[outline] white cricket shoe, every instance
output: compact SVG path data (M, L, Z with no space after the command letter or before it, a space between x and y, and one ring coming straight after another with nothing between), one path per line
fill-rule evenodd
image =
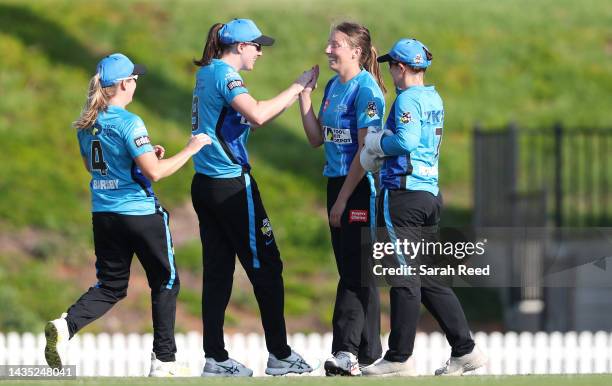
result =
M67 348L70 337L67 323L65 319L68 313L63 313L60 318L47 322L45 329L46 346L45 347L45 359L50 368L60 369L67 364Z
M415 369L413 357L412 356L403 362L394 362L381 359L373 364L362 369L362 374L365 376L417 376L416 369Z
M178 365L176 361L168 362L164 362L157 359L155 353L151 352L151 366L150 370L149 377L185 377L191 375L189 369L186 367Z
M362 374L358 361L355 355L349 352L343 351L339 351L335 353L336 354L325 361L324 366L326 376L334 376L338 375L345 376L361 376Z
M241 363L231 358L221 362L218 362L212 358L206 358L206 362L201 375L204 377L252 377L253 371L245 366Z
M312 372L313 369L299 354L292 350L290 355L283 359L279 359L274 355L270 353L267 363L267 367L265 371L266 374L275 376L284 375L291 373L300 374Z
M435 376L459 376L467 372L475 370L485 365L489 359L487 357L476 345L471 353L458 357L451 357L442 368L437 369L435 372Z

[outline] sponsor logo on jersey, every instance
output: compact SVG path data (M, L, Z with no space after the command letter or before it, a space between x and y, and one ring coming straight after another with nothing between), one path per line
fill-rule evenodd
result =
M149 136L141 136L139 137L134 139L134 142L137 147L140 147L151 143Z
M369 101L366 110L366 114L371 118L372 118L377 115L378 115L377 107L374 101Z
M349 144L354 143L351 136L350 129L340 129L324 126L323 128L326 142L332 142L338 144Z
M349 223L355 223L359 222L366 223L368 220L368 210L350 210L349 213Z
M227 87L230 91L231 90L238 87L244 87L243 81L239 79L235 79L237 80L233 80L227 83Z
M348 106L344 104L341 104L337 105L334 111L337 112L344 113L348 111Z
M93 180L92 183L93 189L98 190L114 190L119 188L119 180L115 179L113 180Z
M261 231L265 236L270 237L272 234L272 227L270 222L268 218L264 218L262 224Z
M400 117L400 122L403 124L407 124L411 122L412 120L411 113L409 112L404 112Z

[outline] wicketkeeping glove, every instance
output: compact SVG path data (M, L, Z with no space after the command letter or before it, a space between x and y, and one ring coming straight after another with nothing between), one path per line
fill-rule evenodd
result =
M380 157L378 157L369 150L364 147L360 153L360 163L364 170L371 172L377 172L381 167L383 163L384 159Z

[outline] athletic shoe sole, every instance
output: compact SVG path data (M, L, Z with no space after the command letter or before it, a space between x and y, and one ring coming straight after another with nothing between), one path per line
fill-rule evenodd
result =
M477 358L477 360L472 362L469 362L465 364L458 370L454 372L450 373L443 373L439 375L443 376L461 376L465 373L468 372L473 371L487 364L488 359L486 356L482 355L481 357Z
M325 375L328 376L360 376L363 374L359 374L355 375L344 369L327 362L324 365Z
M56 326L52 322L48 322L45 327L46 346L45 347L45 358L49 367L56 369L62 369L62 364L61 359L57 349L58 333Z
M290 373L297 374L302 374L309 373L313 371L313 369L301 369L281 368L266 368L265 373L265 374L273 376L282 376Z
M246 374L235 374L217 373L205 372L201 373L202 378L203 377L252 377L253 373L252 370L250 373Z

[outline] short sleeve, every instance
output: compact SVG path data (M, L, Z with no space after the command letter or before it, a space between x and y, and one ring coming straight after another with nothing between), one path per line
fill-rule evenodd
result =
M226 67L217 73L216 85L219 92L223 97L227 104L231 104L234 98L239 95L244 93L248 93L248 90L244 84L243 80L239 73L230 68Z
M420 141L421 133L421 129L420 108L417 102L411 98L405 98L400 95L396 103L394 117L396 130L394 135L383 137L381 144L383 150L386 155L398 155L407 154L413 151L417 148Z
M146 128L143 121L138 117L136 116L125 124L124 138L125 138L127 148L132 158L135 158L147 152L150 152L154 150L152 145Z
M421 136L421 130L420 109L418 104L413 98L400 98L396 107L395 122L397 131L401 131L411 135L415 135L419 137Z
M382 120L384 113L384 100L380 92L376 92L372 86L361 86L358 91L355 101L357 128L366 128L371 126L378 127L382 127Z

